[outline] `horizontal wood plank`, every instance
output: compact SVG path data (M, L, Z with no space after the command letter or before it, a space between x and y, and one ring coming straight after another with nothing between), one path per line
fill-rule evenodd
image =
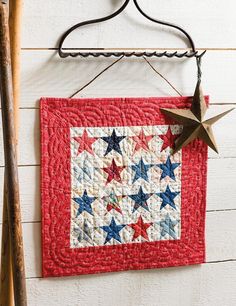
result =
M50 304L50 306L58 305L69 306L73 305L94 306L133 306L137 305L142 306L190 306L234 306L236 303L236 295L234 285L236 278L236 262L229 263L209 264L188 267L126 272L67 278L45 279L28 279L27 282L29 305L36 306L40 306Z
M236 162L236 158L231 158L227 159L210 159L208 165L208 175L207 198L207 209L208 211L236 209L236 178L235 174ZM40 166L27 166L19 168L20 189L22 212L22 218L23 222L37 222L41 220L40 197ZM0 167L0 186L3 186L3 181L4 169ZM2 198L2 187L0 193L0 198ZM0 210L3 208L0 204ZM0 223L2 219L0 214Z
M208 212L206 219L206 240L207 262L212 262L232 260L236 260L236 236L235 225L236 211L219 211L217 212ZM41 277L41 222L35 223L24 223L23 225L24 247L25 251L26 273L27 278L35 277Z
M158 2L151 0L147 0L140 3L144 11L154 18L159 18L180 25L190 33L196 42L197 47L206 48L212 47L223 48L236 47L236 40L235 31L236 23L234 14L235 10L235 4L234 0L228 0L226 6L224 1L216 0L208 0L202 1L188 0L187 2L184 0L177 1L173 0ZM55 0L43 1L39 6L37 1L25 0L24 3L23 22L24 20L22 46L29 48L51 48L58 45L58 41L61 36L68 28L77 23L85 20L102 17L111 13L121 6L123 1L103 1L102 6L98 0L79 0L57 1L55 6ZM187 43L182 41L183 35L175 30L152 23L141 16L137 11L132 2L123 14L110 21L97 25L81 29L69 37L65 46L74 47L147 47L184 47Z
M40 138L39 115L39 109L21 109L20 112L20 122L19 145L19 153L18 164L22 166L23 165L40 165ZM214 128L215 138L216 138L219 150L219 154L218 155L211 150L209 150L209 158L223 158L236 157L236 133L233 132L233 128L235 124L236 120L236 110L232 111L232 112L215 124ZM210 108L209 113L214 114L218 113L235 106L233 105L221 106L217 105ZM0 127L0 166L4 166L4 158L2 140L2 133Z
M68 97L80 88L111 63L114 59L106 59L102 58L96 59L60 59L55 51L34 51L22 51L22 82L21 107L26 108L39 107L39 100L41 96L56 97ZM131 96L177 96L176 92L148 66L146 62L142 59L135 59L124 59L109 70L87 88L80 93L77 97L109 97L120 96L124 97ZM236 73L236 51L208 51L204 57L202 65L203 75L203 85L205 93L211 96L210 102L223 104L230 103L236 103L235 85ZM155 68L165 77L184 95L193 95L194 89L196 82L196 66L195 59L187 59L183 60L173 59L149 59Z
M40 154L39 150L40 144L39 112L38 110L30 109L24 109L20 111L20 118L21 122L19 144L19 165L38 165L40 162ZM215 124L214 128L215 136L218 144L219 152L219 156L211 150L209 150L209 158L219 158L236 157L236 134L232 130L234 125L236 121L236 111L232 111L232 112ZM232 107L232 106L212 106L209 113L215 114L223 111ZM1 154L0 159L0 165L3 165L3 159L3 154Z

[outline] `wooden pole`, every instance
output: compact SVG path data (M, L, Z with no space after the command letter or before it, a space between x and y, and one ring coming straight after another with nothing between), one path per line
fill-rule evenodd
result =
M0 6L0 71L1 97L2 111L3 131L5 162L6 194L7 200L8 222L10 233L10 239L12 250L12 265L14 289L14 298L16 306L27 306L26 296L25 275L24 266L23 245L21 221L19 195L19 188L16 149L16 138L14 124L14 106L13 99L12 76L10 52L10 43L8 19L8 11L5 3L1 1Z
M7 195L5 181L6 183L6 179L4 176L4 193L3 200L2 233L1 256L1 271L0 294L0 306L13 306L14 304L13 287L12 264L12 259L10 245L10 238L8 217L7 202Z
M21 24L23 0L10 0L9 11L9 18L10 36L11 56L13 84L14 107L14 118L16 133L16 139L18 143L18 136L19 118L18 111L19 107L20 95L20 63L21 41Z
M20 67L21 35L21 27L22 5L22 0L11 0L9 7L9 15L10 37L12 69L13 86L14 108L14 118L16 133L16 142L18 142L19 111L20 91ZM3 210L2 240L1 265L0 297L0 306L14 306L13 295L13 284L11 259L11 253L9 239L9 230L7 212L7 200L5 186L4 187Z

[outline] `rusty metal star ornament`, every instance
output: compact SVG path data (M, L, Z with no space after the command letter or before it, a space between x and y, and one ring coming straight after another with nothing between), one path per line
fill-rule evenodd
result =
M212 128L212 125L227 114L233 110L233 108L222 113L207 120L204 120L204 117L208 108L201 87L201 83L202 82L198 81L193 99L192 104L190 109L167 109L163 108L161 109L162 113L183 125L183 129L182 133L175 143L175 147L173 153L174 154L194 140L198 138L202 140L211 148L218 154L218 151Z

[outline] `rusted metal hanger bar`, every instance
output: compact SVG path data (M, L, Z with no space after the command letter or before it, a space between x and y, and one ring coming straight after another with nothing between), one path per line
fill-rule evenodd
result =
M0 86L1 96L2 118L4 148L5 164L5 183L7 194L7 203L8 221L10 233L10 239L12 258L13 281L14 285L14 298L16 306L27 306L26 293L26 288L24 262L23 245L20 207L19 192L18 170L17 166L16 133L14 123L14 117L12 75L11 60L8 15L7 1L0 1Z
M184 29L177 25L163 21L155 19L151 17L144 12L139 5L137 0L133 0L134 4L137 9L144 17L152 22L166 26L171 27L181 32L187 39L191 48L191 51L177 51L171 52L167 51L147 50L140 51L140 49L136 49L127 51L117 51L101 48L92 49L82 48L75 48L69 49L63 48L64 42L69 35L75 30L79 28L83 27L87 25L99 23L104 22L113 18L123 12L131 0L126 0L122 6L115 12L110 15L106 16L102 18L85 21L77 24L72 27L65 32L62 36L59 43L58 53L61 58L72 57L78 57L76 56L85 57L98 57L102 56L107 57L122 57L120 56L129 57L144 57L161 57L174 58L172 57L181 58L191 58L193 57L198 58L202 57L205 53L205 51L199 53L196 49L192 38Z
M118 52L120 51L115 52L113 51L106 52L105 49L101 53L101 48L96 51L91 52L91 49L88 49L88 51L83 51L79 48L77 52L63 52L63 55L59 57L65 58L70 56L71 57L77 57L79 56L84 58L91 57L100 57L102 56L107 58L112 57L119 57L123 56L128 58L131 57L139 57L139 58L144 56L149 58L153 57L162 58L160 57L172 58L176 57L177 58L193 58L202 57L205 53L207 51L204 51L199 53L198 51L192 52L188 51L180 52L176 51L172 52L164 51L163 52L153 51L154 52L146 51L142 52L138 51L126 51Z

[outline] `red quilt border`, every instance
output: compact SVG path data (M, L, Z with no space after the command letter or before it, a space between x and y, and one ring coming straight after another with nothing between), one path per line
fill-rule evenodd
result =
M205 224L207 169L207 147L202 141L197 140L182 150L182 168L181 239L172 241L162 241L94 247L79 249L71 249L69 236L70 222L70 163L69 128L83 126L105 126L173 124L173 122L162 115L159 107L170 108L186 108L190 106L191 97L172 97L168 98L115 98L79 99L42 98L40 102L41 146L41 192L42 214L42 239L43 277L62 276L68 276L128 270L138 270L205 263Z

